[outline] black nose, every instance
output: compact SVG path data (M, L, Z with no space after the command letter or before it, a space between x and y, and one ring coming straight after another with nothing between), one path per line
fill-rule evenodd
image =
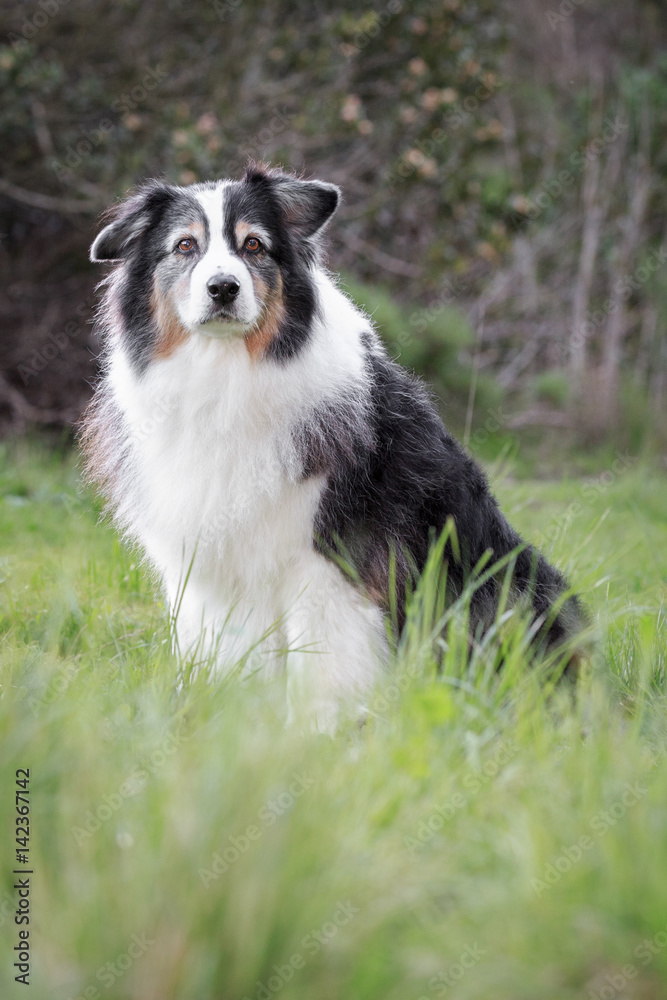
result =
M228 304L235 298L240 289L240 285L238 281L235 277L228 275L218 275L209 279L207 283L207 290L212 299L223 304Z

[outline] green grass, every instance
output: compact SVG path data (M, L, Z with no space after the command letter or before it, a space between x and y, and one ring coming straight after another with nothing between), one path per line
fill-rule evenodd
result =
M517 529L537 541L586 595L598 636L594 667L580 683L576 697L528 669L519 647L509 649L508 668L501 676L484 669L481 655L467 673L455 623L448 630L443 673L436 675L419 608L391 677L374 698L367 726L345 728L335 740L284 730L279 687L235 683L215 687L200 679L178 691L163 605L134 555L124 550L79 487L73 460L24 446L4 449L0 456L0 617L3 882L0 891L0 996L58 1000L77 997L139 1000L263 998L322 1000L561 1000L621 997L661 1000L667 995L667 731L665 688L665 570L667 546L667 483L643 464L560 482L514 481L496 474L493 484ZM31 988L13 982L14 910L14 773L30 767Z

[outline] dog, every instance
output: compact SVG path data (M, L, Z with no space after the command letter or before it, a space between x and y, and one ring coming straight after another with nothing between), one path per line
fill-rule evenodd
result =
M220 671L260 663L270 676L285 670L291 718L305 712L315 730L335 731L342 707L364 701L388 658L387 617L392 606L399 631L405 619L406 595L424 567L432 544L448 523L455 529L444 550L449 596L459 596L476 565L513 554L511 597L530 606L537 643L549 650L564 644L582 627L582 608L559 572L519 537L502 514L480 468L447 431L423 385L389 357L369 317L357 308L321 264L321 238L340 201L340 189L326 182L301 179L261 164L250 164L243 178L177 187L153 180L112 210L91 248L91 261L113 265L104 281L97 323L104 347L102 376L84 420L82 440L88 475L102 489L122 533L141 548L162 582L181 652L197 649ZM470 609L471 642L494 622L503 583L503 573L491 575L472 593Z

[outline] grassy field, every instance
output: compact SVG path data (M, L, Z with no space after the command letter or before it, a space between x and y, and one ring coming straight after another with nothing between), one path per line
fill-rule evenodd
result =
M643 463L622 458L584 479L521 482L496 473L493 483L515 526L542 546L583 592L595 619L597 654L577 693L551 686L527 667L520 647L512 648L503 675L485 670L482 652L467 673L455 623L451 625L439 677L426 635L429 611L419 606L390 678L374 698L367 726L347 728L334 740L284 730L279 689L246 683L214 687L199 679L178 690L163 606L134 555L121 547L78 484L73 457L8 446L0 453L0 622L3 881L0 890L0 997L122 1000L262 1000L279 995L282 1000L553 1000L667 997L667 762L665 583L667 559L667 481ZM30 988L16 983L15 787L16 768L30 769Z

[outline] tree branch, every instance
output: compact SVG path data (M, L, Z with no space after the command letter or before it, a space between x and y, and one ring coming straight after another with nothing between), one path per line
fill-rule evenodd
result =
M104 207L95 201L61 198L24 189L4 179L0 179L0 193L14 200L43 210L69 214L79 213L88 214L98 214Z

